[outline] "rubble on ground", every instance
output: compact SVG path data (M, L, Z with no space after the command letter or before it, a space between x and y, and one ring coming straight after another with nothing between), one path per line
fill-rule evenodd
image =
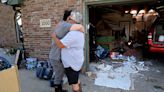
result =
M145 62L143 61L137 61L135 57L133 56L129 56L117 55L119 56L115 57L108 62L112 62L111 63L107 63L108 61L105 62L91 63L89 67L90 71L86 73L91 79L95 79L95 85L108 87L124 89L125 90L134 90L134 81L133 76L141 71L149 71L149 67L147 66L145 66ZM94 73L94 77L92 76ZM121 62L119 61L120 59L121 61Z
M86 71L86 75L91 79L93 79L97 78L97 76L95 72L89 72L91 71L87 72Z

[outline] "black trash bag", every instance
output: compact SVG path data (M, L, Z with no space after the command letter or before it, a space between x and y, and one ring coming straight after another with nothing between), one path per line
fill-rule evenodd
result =
M41 79L46 79L47 80L51 79L51 78L53 74L53 70L51 66L48 62L42 61L44 62L39 62L37 65L36 72L36 76Z
M96 54L98 58L102 59L107 57L108 53L108 51L104 48L99 45L98 45L96 49L95 54Z
M11 65L8 60L2 57L0 57L0 71L5 70L3 69L7 69L11 67Z

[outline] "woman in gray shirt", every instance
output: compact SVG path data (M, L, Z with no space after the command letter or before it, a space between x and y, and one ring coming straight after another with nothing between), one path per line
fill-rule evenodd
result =
M64 69L63 65L61 61L61 49L57 47L57 46L53 39L52 38L51 51L50 49L49 59L51 64L53 68L54 73L53 74L54 82L55 92L67 92L63 90L62 89L62 79L64 75ZM72 26L73 31L75 30L84 31L80 29L81 27L81 25L79 24L72 24L69 22L70 18L69 17L71 13L71 11L66 10L63 17L63 21L60 21L57 25L54 32L53 31L52 35L55 34L56 34L56 37L60 39L62 39L69 31Z

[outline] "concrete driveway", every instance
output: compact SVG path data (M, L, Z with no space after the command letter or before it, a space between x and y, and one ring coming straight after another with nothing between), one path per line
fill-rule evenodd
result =
M153 65L150 66L150 70L148 71L141 72L138 74L134 76L134 90L124 90L120 89L112 88L107 87L99 86L94 85L94 80L90 78L84 74L81 74L80 77L81 81L82 79L82 84L83 92L164 92L164 82L163 78L164 74L164 62L151 61L153 62ZM49 86L49 82L45 80L41 80L35 77L35 71L23 69L20 70L19 71L20 78L21 84L21 92L54 92L54 89L50 87ZM70 91L68 92L72 92L70 86L69 88L68 84L65 84L65 88L66 88Z

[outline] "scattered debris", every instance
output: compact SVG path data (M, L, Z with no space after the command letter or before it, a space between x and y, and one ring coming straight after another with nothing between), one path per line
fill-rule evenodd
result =
M154 86L155 89L159 89L164 90L164 85L163 87L158 85L154 85Z
M123 63L121 61L120 63L118 62L119 63L113 62L112 65L114 69L119 67L123 66Z
M98 45L96 49L95 54L100 58L104 58L108 55L108 51L99 45Z
M156 72L160 73L159 69L158 71L157 69Z
M89 78L94 80L96 77L97 79L97 77L96 73L92 72L86 72L86 74Z
M118 62L111 60L112 63L105 63L108 61L101 63L91 63L90 66L90 70L87 74L89 78L94 79L95 77L95 85L103 86L107 87L118 88L125 90L134 90L134 85L133 78L132 76L140 71L148 71L149 69L144 63L143 61L137 61L135 57L133 56L128 56L118 55L113 59L118 60L122 60L122 62ZM93 78L93 75L96 75L96 77L94 76Z
M144 62L146 66L152 66L153 64L153 63L149 61L145 61L147 62Z
M101 64L96 67L98 70L105 71L109 71L113 68L112 67L111 65L108 65L104 63L102 64Z
M35 69L37 65L37 58L27 58L26 61L26 68L29 70Z
M120 55L119 54L118 52L110 52L110 58L113 59L118 59L116 58Z
M129 56L133 55L134 57L141 58L142 56L140 55L142 55L139 50L138 52L137 49L130 49L126 51L123 55L125 56Z
M146 81L153 82L153 83L157 82L157 80L153 78L149 77L148 78L147 76Z

